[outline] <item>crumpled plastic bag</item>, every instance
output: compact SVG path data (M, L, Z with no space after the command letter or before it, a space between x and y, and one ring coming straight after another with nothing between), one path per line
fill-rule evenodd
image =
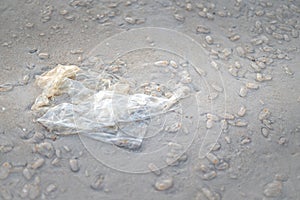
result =
M170 98L159 97L143 94L129 94L130 87L128 83L120 77L106 73L96 73L81 70L79 67L72 65L69 66L59 65L50 71L43 74L36 79L36 83L42 90L42 94L38 96L32 108L37 111L42 110L46 113L36 120L51 131L55 131L58 134L81 134L100 141L113 144L117 146L133 150L140 148L147 126L147 120L151 118L171 111L176 109L176 103L182 98L186 97L189 93L189 88L185 86L178 87ZM60 101L56 101L57 97L61 97Z
M61 87L64 82L66 78L74 79L76 75L77 72L80 71L80 68L74 65L58 65L58 66L51 70L51 71L43 73L41 76L37 77L36 82L37 85L43 90L42 94L38 96L33 106L32 107L33 110L37 110L41 107L49 105L49 98L56 96L61 94Z

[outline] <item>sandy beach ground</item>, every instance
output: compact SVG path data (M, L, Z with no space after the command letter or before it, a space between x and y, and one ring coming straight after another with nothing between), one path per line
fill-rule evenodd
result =
M263 199L292 200L300 199L300 70L299 41L300 21L300 1L258 0L199 1L181 0L113 0L73 0L69 1L31 0L1 0L0 8L0 199L132 199L165 199L180 200L184 199L207 200ZM151 121L147 129L148 138L143 141L140 151L130 151L101 142L82 138L78 135L61 136L58 132L48 130L35 120L41 115L31 108L41 90L35 83L36 77L54 68L58 65L75 65L86 70L92 68L100 73L102 67L84 64L86 60L92 60L94 56L103 60L103 66L109 58L114 60L116 68L122 70L119 75L134 83L133 87L138 88L144 83L148 84L144 92L151 95L171 95L178 83L190 87L190 97L180 101L180 111ZM199 156L199 150L202 146L203 153ZM129 130L140 130L133 126Z

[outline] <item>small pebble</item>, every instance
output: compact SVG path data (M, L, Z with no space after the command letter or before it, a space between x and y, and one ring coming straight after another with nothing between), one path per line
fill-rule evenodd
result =
M59 13L60 15L64 15L63 16L68 14L69 12L67 10L63 9L64 10L60 10Z
M187 11L191 11L192 9L192 4L191 3L187 3L186 5L186 9Z
M153 163L149 163L148 166L148 167L150 170L150 171L159 176L161 173L160 169Z
M264 46L263 49L263 51L268 52L273 52L274 50L274 48L269 46Z
M219 121L219 117L216 115L209 113L206 114L207 119L209 119L215 121Z
M33 200L38 198L40 195L40 190L41 190L39 186L40 185L38 185L32 184L34 185L30 185L29 192L29 199Z
M0 197L1 197L5 200L12 200L13 198L13 196L11 192L9 192L11 191L5 188L1 187L0 190Z
M78 172L80 170L78 160L76 159L70 159L69 162L70 167L71 171L76 172Z
M239 94L239 96L244 97L246 97L248 92L248 89L244 86L243 85L240 89Z
M55 150L52 144L48 142L42 142L44 143L37 144L35 147L35 149L39 154L48 158L52 158L55 152Z
M20 195L23 199L24 198L28 197L28 194L30 186L29 184L25 184L22 189L20 193Z
M217 92L210 92L209 96L208 97L209 100L213 100L217 98L219 95Z
M230 144L231 142L231 138L229 136L225 136L224 138L227 144Z
M278 144L283 145L287 143L287 139L284 137L280 137L278 141Z
M219 70L220 68L218 64L214 61L213 62L212 60L211 65L214 69Z
M28 52L32 54L37 52L39 50L36 48L31 48Z
M236 117L232 114L228 113L224 113L219 116L222 118L228 120L232 120Z
M31 137L30 140L31 142L37 144L35 143L40 143L44 138L45 140L45 137L43 133L39 132L35 132L33 136L32 135L32 139Z
M282 35L284 36L284 40L288 42L291 41L291 40L287 34Z
M65 14L64 19L71 21L75 20L75 16L73 15L66 15Z
M23 83L21 84L27 85L30 79L30 76L28 75L24 75L24 76L21 82Z
M206 71L199 67L194 67L195 71L199 74L197 75L204 76L206 75Z
M73 49L75 50L71 50L70 53L73 54L83 54L83 50L81 49Z
M291 36L294 38L298 38L299 36L299 32L295 29L293 29L291 33Z
M274 181L269 183L264 187L264 191L263 192L266 197L278 197L282 192L283 185L281 181Z
M198 27L197 25L196 31L197 33L206 34L210 33L210 29L207 27L200 25Z
M38 158L36 161L31 164L31 168L33 169L37 169L43 166L45 162L45 159L43 158Z
M235 126L236 122L233 120L227 120L227 123L230 125Z
M219 58L226 59L226 61L231 54L232 52L232 49L230 48L225 48L218 54Z
M283 40L284 38L284 36L282 34L275 32L272 33L273 38L277 39L278 40Z
M132 17L125 17L124 20L129 24L135 24L136 23L136 19Z
M206 157L211 163L215 165L219 163L219 159L215 154L211 153L207 153Z
M198 14L200 17L207 18L207 12L201 11L199 11Z
M188 157L187 154L183 153L185 154L183 154L176 160L179 162L183 162L187 161Z
M223 88L219 85L217 83L213 83L212 82L211 87L218 92L223 92Z
M205 180L210 180L214 179L217 175L216 171L212 170L213 171L208 172L204 174L203 173L202 179Z
M1 165L0 170L0 180L2 180L6 179L9 175L12 168L11 164L7 162L5 162Z
M229 168L229 164L226 162L222 160L221 162L220 160L220 163L214 167L218 170L225 170Z
M54 10L54 7L49 5L50 6L46 6L42 11L41 14L41 18L43 23L50 21L51 19L52 14Z
M169 61L165 60L163 61L158 61L153 64L156 66L163 67L167 67L169 65Z
M14 146L14 144L10 141L6 140L3 138L1 138L0 141L0 153L7 153L13 150ZM0 110L4 111L6 110L5 107L1 107L3 108Z
M270 109L265 108L264 109L263 108L259 114L258 118L261 122L262 121L269 118L271 114L272 113L268 110Z
M171 59L169 64L171 64L169 65L176 69L177 67L178 69L178 66L176 62L172 60Z
M236 49L237 53L240 57L245 57L246 53L244 49L242 47L238 46Z
M183 22L185 21L185 17L183 15L179 14L174 14L174 18L178 21Z
M284 182L288 181L289 177L287 174L276 174L275 176L275 180Z
M248 122L247 122L243 120L237 120L234 124L235 126L240 127L244 127L248 125Z
M25 24L25 27L30 29L31 28L35 27L34 26L34 24L29 22Z
M267 128L263 127L261 129L261 133L266 139L269 135L269 130Z
M238 76L238 72L239 70L238 69L234 67L230 67L228 70L228 71L232 76L237 77Z
M56 157L57 158L54 158L51 162L51 164L55 166L59 166L60 160L60 159Z
M90 176L90 172L87 170L85 170L85 176L88 177Z
M265 26L265 32L270 35L274 32L273 31L268 25L266 28Z
M295 73L293 72L292 72L288 66L284 66L282 67L285 73L291 76Z
M165 127L165 131L170 133L174 133L181 129L181 123L177 122L169 126L167 126Z
M63 147L66 152L71 152L71 149L66 145L63 146Z
M190 74L186 71L182 71L181 76L181 82L185 84L191 83L192 81Z
M213 38L209 35L208 34L205 38L205 39L208 45L209 44L213 44L214 41Z
M196 197L196 200L201 200L205 199L210 200L221 200L221 196L217 193L211 190L210 188L206 187L202 187Z
M255 83L248 82L247 84L246 82L246 87L249 89L254 89L255 90L259 88L259 85Z
M46 189L46 193L48 194L54 192L57 188L58 187L54 184L49 184Z
M252 46L253 45L257 46L263 44L264 41L262 39L258 38L255 38L251 39Z
M46 59L50 58L50 55L47 53L40 53L39 52L38 57L43 60Z
M197 171L198 169L203 172L206 173L210 170L208 166L204 164L201 164L200 162L200 164L196 166Z
M60 149L56 149L55 152L56 157L58 158L62 158L62 151Z
M255 62L251 62L250 66L254 71L255 72L260 72L261 70L261 69Z
M246 107L244 106L242 106L238 112L237 114L239 117L243 117L246 113Z
M220 143L217 142L212 145L212 149L210 150L215 151L216 151L220 150L221 146Z
M214 20L214 15L211 13L207 12L206 15L207 19L212 20Z
M4 85L0 85L0 92L6 92L10 91L15 87L11 84L2 84Z
M255 24L255 28L258 29L262 28L262 22L260 21L256 21Z
M282 53L281 53L277 55L277 58L280 59L284 59L286 55Z
M263 16L265 14L264 10L258 10L254 13L258 16Z
M265 69L266 68L266 64L263 62L261 62L257 60L256 62L257 66L261 69Z
M217 12L218 16L223 17L230 16L230 15L229 11L228 13L225 11L224 11L221 10Z
M228 37L231 41L236 41L240 39L240 35L235 33L231 35Z
M267 119L263 119L262 121L262 125L263 123L268 129L272 130L273 129L272 124L273 122Z
M247 144L251 142L251 138L247 137L243 139L242 139L241 143L242 145Z
M32 173L28 168L24 168L22 174L23 172L23 176L28 180L30 180L31 179L33 174Z
M174 182L173 184L173 179L172 177L168 177L166 178L157 180L154 186L156 190L160 191L164 191L169 189L173 186Z
M96 175L93 179L91 184L90 187L95 190L101 190L103 187L104 176L101 174L97 174L99 175Z
M167 165L171 166L175 166L179 164L178 159L174 156L176 155L171 155L171 153L167 154L167 157L165 161L166 161Z
M222 121L221 119L221 129L225 132L227 129L228 131L228 125L227 120L223 119Z
M212 128L213 124L213 120L212 119L208 119L206 122L206 128L208 129Z
M259 82L268 81L272 80L272 76L268 75L260 74L262 73L257 73L256 76L256 80Z

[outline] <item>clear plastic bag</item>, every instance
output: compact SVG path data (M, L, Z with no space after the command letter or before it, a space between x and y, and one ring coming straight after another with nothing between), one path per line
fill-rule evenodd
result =
M147 126L147 121L152 117L166 113L176 109L176 102L189 94L189 88L183 86L174 91L173 95L169 98L161 97L156 97L144 94L129 94L130 88L129 84L124 80L111 74L103 73L97 73L80 70L77 66L68 66L58 65L57 67L37 78L37 85L43 89L42 94L37 98L35 103L32 108L34 110L42 110L46 113L36 120L51 131L55 131L59 134L81 134L100 141L113 144L123 148L132 149L140 148Z

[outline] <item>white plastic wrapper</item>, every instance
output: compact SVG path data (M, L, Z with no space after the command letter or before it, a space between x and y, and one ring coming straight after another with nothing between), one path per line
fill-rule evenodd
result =
M55 68L39 76L36 81L37 85L42 88L42 94L38 96L32 109L38 111L43 111L44 113L37 121L51 131L55 131L58 134L83 134L91 138L132 150L140 148L147 126L147 121L152 117L174 110L178 101L189 94L189 88L184 86L178 87L170 98L162 97L156 97L144 94L129 94L130 87L126 80L111 74L104 73L86 72L75 66L67 66L59 65Z

